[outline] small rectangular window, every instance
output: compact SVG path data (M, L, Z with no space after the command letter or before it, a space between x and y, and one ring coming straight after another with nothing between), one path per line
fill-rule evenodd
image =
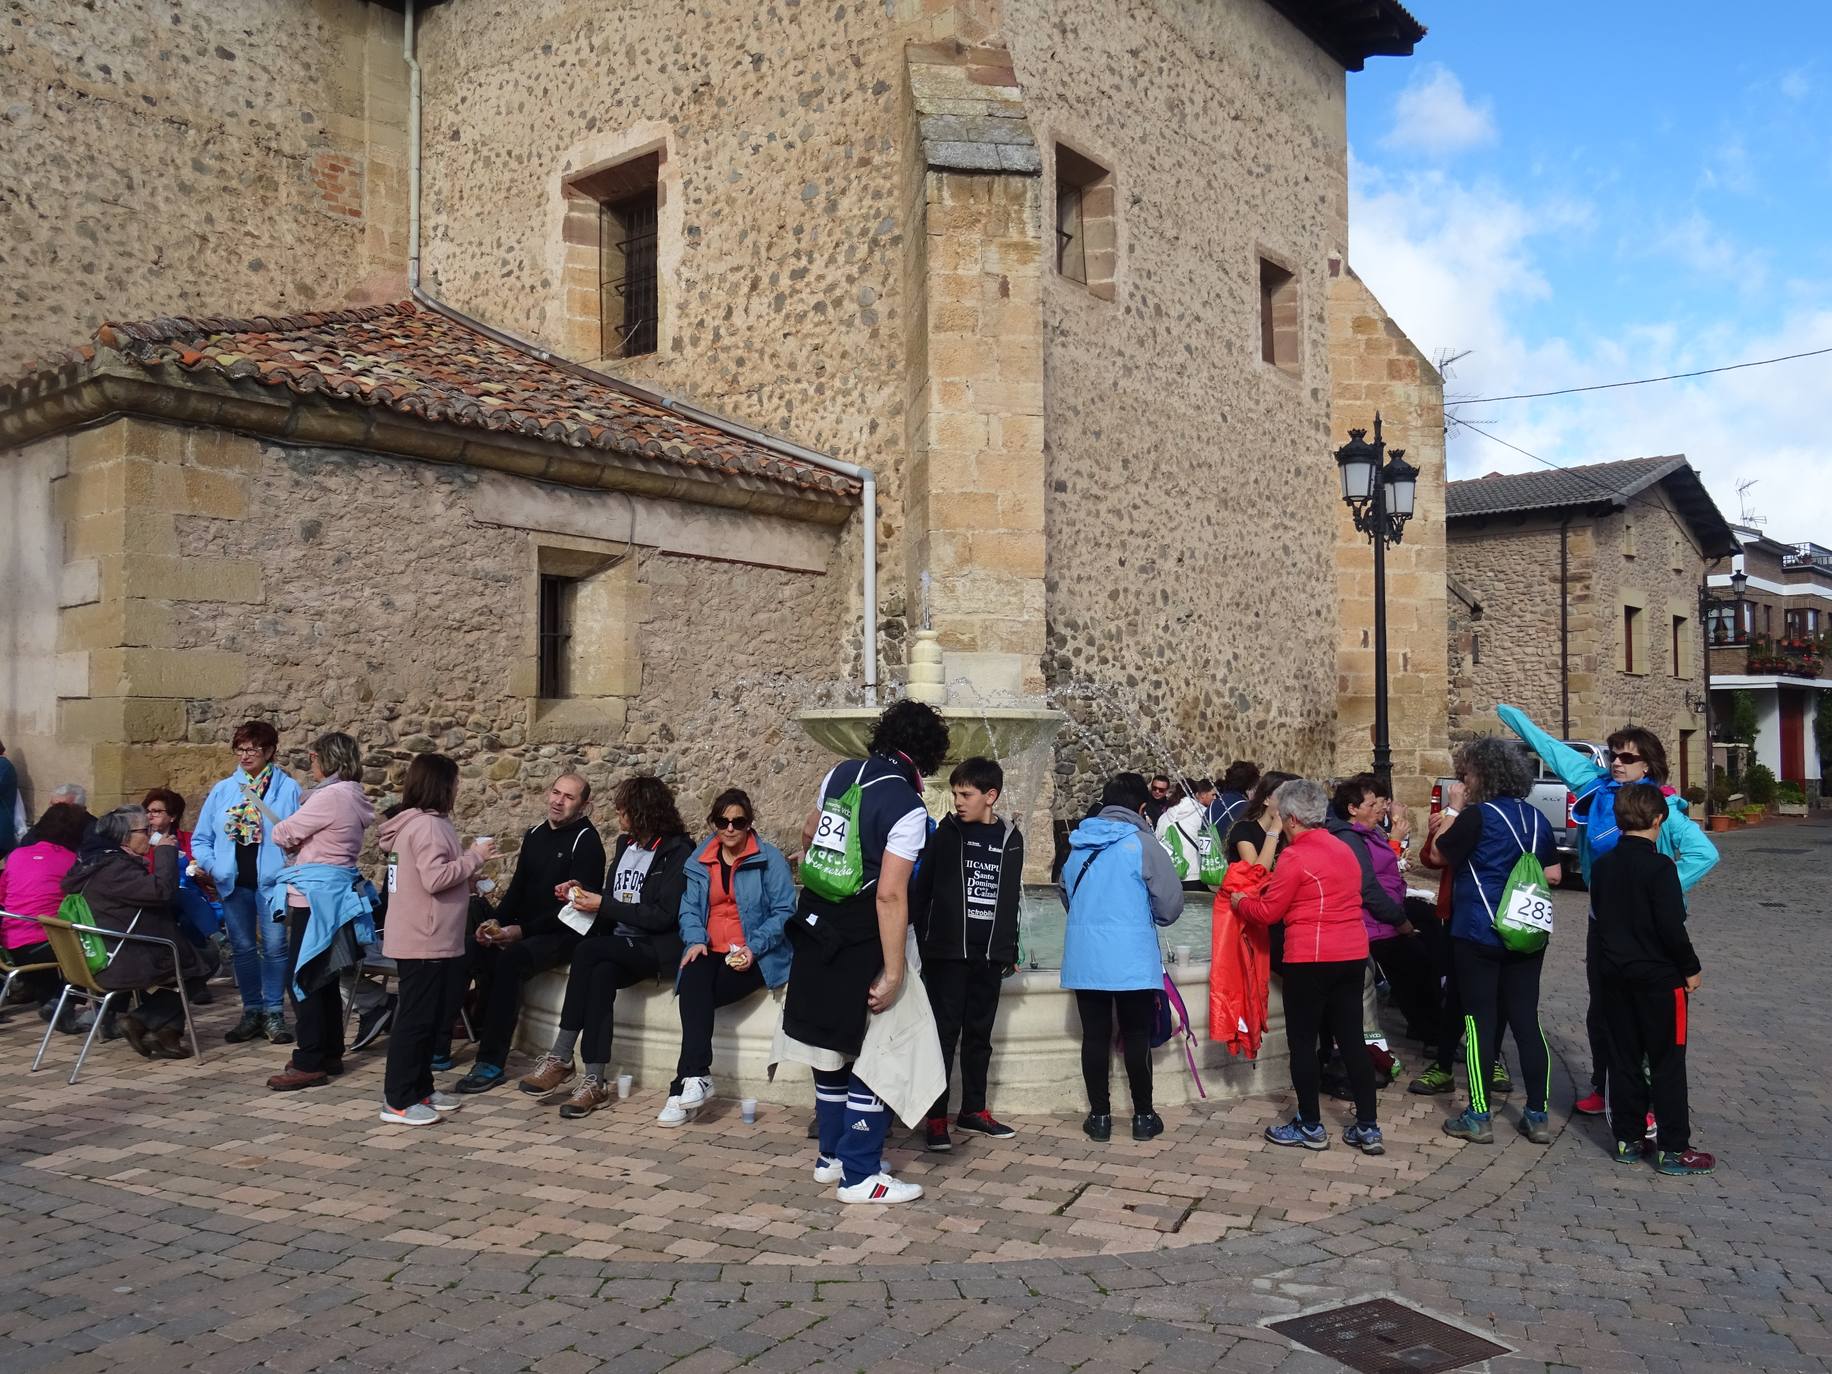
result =
M573 589L575 579L551 574L542 574L539 580L537 693L543 699L559 699L570 695L568 665L572 635Z
M1639 642L1642 632L1642 611L1639 607L1625 606L1623 610L1623 670L1631 674L1643 670L1641 660L1644 654L1644 647Z
M1686 632L1687 626L1687 617L1675 615L1671 619L1672 675L1677 678L1690 678L1689 643Z
M1090 293L1104 299L1113 300L1117 265L1117 195L1112 172L1097 163L1060 144L1055 151L1056 205L1056 266L1060 276L1088 287Z
M1260 319L1260 337L1262 360L1294 375L1300 371L1299 350L1299 316L1297 279L1294 273L1262 257L1259 261Z
M630 358L653 353L659 349L660 295L659 264L660 183L661 153L649 153L580 177L566 184L567 197L587 216L595 207L596 275L598 351L605 358ZM569 243L577 243L581 255L589 251L593 229L590 218L581 218L575 231L569 219ZM573 269L582 273L593 269L580 260Z

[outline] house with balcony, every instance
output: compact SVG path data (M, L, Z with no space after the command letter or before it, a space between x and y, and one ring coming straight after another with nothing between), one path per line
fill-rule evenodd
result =
M1824 762L1817 744L1817 719L1832 685L1823 675L1832 647L1832 549L1813 543L1785 543L1770 538L1753 526L1737 526L1741 552L1713 563L1708 580L1714 599L1708 607L1707 635L1713 714L1718 722L1730 721L1737 693L1748 692L1754 701L1757 727L1752 759L1769 767L1782 782L1796 782L1811 801L1819 797Z

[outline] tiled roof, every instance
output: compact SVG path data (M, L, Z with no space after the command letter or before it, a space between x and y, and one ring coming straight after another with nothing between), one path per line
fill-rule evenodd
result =
M151 372L174 367L189 375L286 389L297 395L336 398L440 423L628 455L678 466L705 480L741 475L832 498L851 499L860 491L858 482L667 409L660 403L590 378L475 331L445 314L407 303L248 319L200 317L103 324L91 345L35 365L34 375L89 367L111 352ZM0 407L15 399L30 380L0 387Z
M1621 508L1657 484L1667 483L1667 491L1708 557L1719 557L1737 550L1736 538L1685 455L1640 458L1489 476L1447 483L1446 506L1448 519L1491 517L1606 505Z

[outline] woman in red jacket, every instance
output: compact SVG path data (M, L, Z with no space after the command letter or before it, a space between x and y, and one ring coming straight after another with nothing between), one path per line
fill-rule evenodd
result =
M1372 1155L1385 1152L1376 1116L1374 1075L1366 1053L1361 1016L1364 976L1370 948L1362 918L1360 861L1344 843L1324 830L1329 798L1321 784L1301 779L1283 782L1273 794L1264 824L1269 833L1280 829L1288 839L1270 881L1258 896L1232 894L1232 906L1242 919L1260 925L1285 924L1282 982L1292 1084L1298 1100L1298 1113L1290 1123L1266 1128L1265 1137L1274 1144L1320 1150L1329 1147L1329 1134L1319 1119L1320 1066L1315 1052L1320 1029L1327 1025L1341 1049L1356 1103L1357 1122L1343 1133L1344 1142Z

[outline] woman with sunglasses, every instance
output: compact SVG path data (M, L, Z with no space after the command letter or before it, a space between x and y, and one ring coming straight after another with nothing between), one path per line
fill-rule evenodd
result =
M733 787L718 795L707 818L713 830L685 866L686 886L680 908L679 931L685 947L676 981L682 1032L682 1045L675 1078L657 1122L665 1126L680 1126L712 1097L712 1035L715 1010L787 982L792 954L783 927L795 908L796 892L790 867L781 850L755 834L752 802L745 791Z
M1688 892L1719 860L1718 850L1689 815L1689 805L1670 784L1665 749L1658 737L1642 726L1626 725L1607 737L1608 768L1548 735L1516 707L1498 706L1500 719L1542 759L1573 795L1572 816L1578 830L1579 869L1587 885L1594 860L1614 848L1620 836L1615 819L1615 798L1621 787L1649 783L1659 786L1667 801L1667 816L1661 827L1656 848L1677 866L1682 892ZM1591 1093L1573 1104L1579 1114L1600 1115L1605 1111L1609 1052L1608 1031L1598 999L1594 916L1588 923L1586 959L1590 1001L1586 1019L1593 1064Z

